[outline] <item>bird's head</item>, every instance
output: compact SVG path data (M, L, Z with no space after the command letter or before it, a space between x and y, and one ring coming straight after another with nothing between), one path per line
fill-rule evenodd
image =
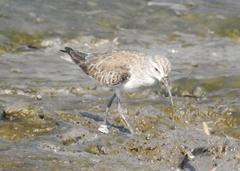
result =
M164 85L168 92L171 99L171 102L173 106L173 104L172 95L170 90L169 81L169 75L171 71L171 64L169 60L165 57L157 55L150 59L151 66L150 67L151 76L155 79L157 80Z
M151 67L150 65L150 70L152 77L155 77L153 78L158 80L158 81L163 83L163 85L165 81L168 77L171 70L171 65L169 60L165 57L159 56L158 55L154 56L154 57L150 59Z

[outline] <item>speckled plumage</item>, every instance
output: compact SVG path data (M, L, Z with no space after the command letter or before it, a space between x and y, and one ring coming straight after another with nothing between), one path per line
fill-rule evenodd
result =
M109 55L102 57L100 56L86 62L82 64L80 64L80 66L86 74L97 80L101 85L113 87L114 86L116 86L124 82L129 79L130 75L128 66L124 64L122 65L118 62L116 61L121 59L118 56L118 59L113 58L113 56L107 56ZM118 63L113 63L116 62Z
M108 132L106 125L107 121L106 120L109 109L115 97L118 99L119 112L132 132L133 132L131 127L128 123L125 117L122 113L120 102L121 91L127 92L136 91L140 89L144 89L153 87L157 85L161 82L168 87L167 78L171 70L171 66L169 61L167 58L158 55L152 56L145 55L141 53L128 51L114 51L110 53L106 53L101 55L97 55L90 59L86 59L87 55L81 52L75 51L73 49L66 47L65 50L60 50L69 54L74 62L88 75L93 78L97 80L100 84L104 86L113 87L115 91L113 96L107 106L106 112L105 125L101 125L99 129L100 131L105 133ZM169 89L169 94L171 97L171 93Z
M151 57L138 52L122 51L113 51L113 52L96 56L90 59L83 59L78 57L79 52L75 51L71 54L74 62L79 65L86 74L95 79L103 86L116 87L114 86L122 85L122 88L129 89L138 89L136 88L146 87L154 85L156 80L150 77L146 79L145 76L147 72L152 66L151 62L154 58L156 60L152 62L157 62L163 66L161 72L168 74L170 72L171 68L169 61L165 57L159 56ZM128 83L126 82L131 81ZM136 84L132 85L129 84Z

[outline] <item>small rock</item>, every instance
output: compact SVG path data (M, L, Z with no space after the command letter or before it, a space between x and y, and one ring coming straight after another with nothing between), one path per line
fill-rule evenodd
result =
M13 120L23 118L32 118L36 116L38 117L38 114L40 111L32 106L25 104L15 104L13 105L8 106L4 109L3 114L4 118L11 120Z
M22 73L22 71L20 69L16 68L12 68L11 71L13 73Z
M181 96L186 97L191 97L192 95L192 93L191 92L187 90L183 90L182 92L181 90L181 94L180 92Z
M193 96L196 97L202 97L205 93L205 92L202 87L198 86L194 88L193 91Z
M81 96L85 93L83 88L79 87L72 87L70 91L72 94L79 96Z
M101 147L98 145L94 144L90 144L90 146L89 144L85 150L87 152L93 154L98 154L98 155L103 153L103 151L101 151Z
M68 138L70 139L66 139L62 141L63 145L69 145L74 144L78 142L77 138Z
M45 150L56 152L60 151L62 149L60 147L54 144L48 143L44 143L40 145L41 148Z
M38 100L42 100L42 96L38 94L38 95L35 96L35 99Z

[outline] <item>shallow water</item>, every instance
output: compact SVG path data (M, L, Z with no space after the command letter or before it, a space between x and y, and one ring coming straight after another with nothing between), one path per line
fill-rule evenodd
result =
M115 0L68 1L24 0L1 0L0 8L0 108L2 112L0 124L0 147L1 153L0 168L10 170L64 170L68 169L103 170L155 170L160 168L164 170L178 167L184 157L187 148L192 149L199 147L206 147L210 151L202 165L191 160L193 166L205 170L215 164L227 163L223 169L236 170L239 156L237 142L240 136L239 118L240 104L240 50L239 46L240 38L240 2L236 0L225 1L193 0L174 1L146 0L119 1ZM172 64L173 70L170 76L172 90L177 116L173 116L167 91L161 90L161 98L157 92L148 91L140 93L129 94L125 101L129 111L129 121L135 127L136 135L129 136L123 122L118 116L115 103L109 121L112 125L109 136L101 134L96 130L103 121L106 101L111 97L111 90L101 87L93 80L84 75L78 67L59 58L62 54L59 50L65 46L70 46L91 53L101 53L114 49L126 49L135 50L153 55L162 54L168 57ZM206 122L209 127L211 135L205 135L201 122ZM230 146L225 153L218 149L224 143ZM208 157L215 157L214 163L208 163Z

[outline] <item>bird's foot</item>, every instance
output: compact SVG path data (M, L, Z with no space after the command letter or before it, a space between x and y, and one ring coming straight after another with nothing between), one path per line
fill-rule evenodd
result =
M98 127L98 131L103 132L101 133L108 134L109 132L109 130L106 124L101 124L99 128Z

